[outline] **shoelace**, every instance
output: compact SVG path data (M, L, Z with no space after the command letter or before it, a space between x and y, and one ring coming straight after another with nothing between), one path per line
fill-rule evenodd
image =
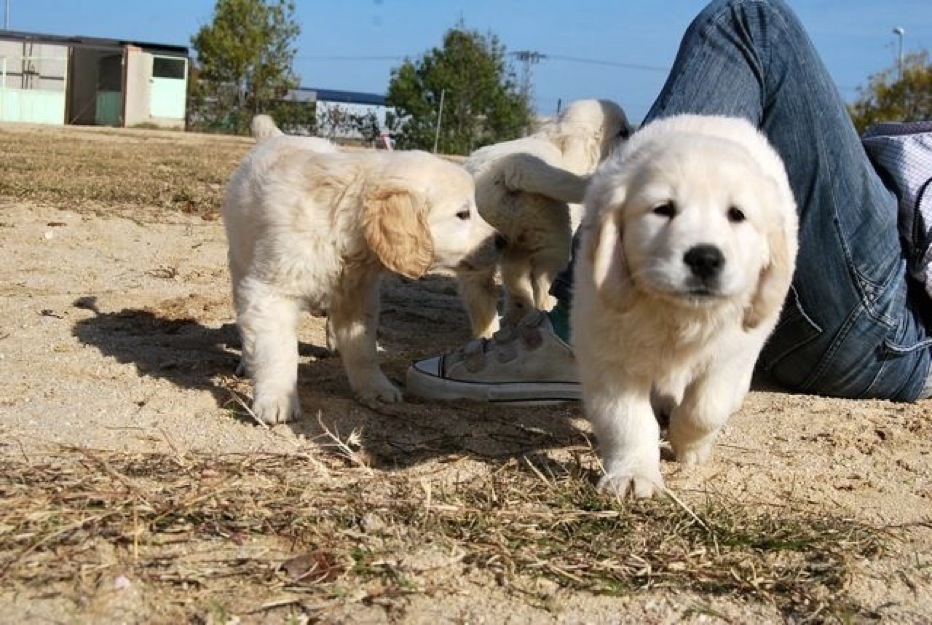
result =
M517 325L511 324L502 327L488 339L473 339L452 354L464 363L468 370L475 373L483 368L488 354L494 353L496 360L501 363L509 362L517 356L518 351L514 344L519 337L528 350L534 350L544 342L540 329L545 314L541 311L535 311L525 316Z

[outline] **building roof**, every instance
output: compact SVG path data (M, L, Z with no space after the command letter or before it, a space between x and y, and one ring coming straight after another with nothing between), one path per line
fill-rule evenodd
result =
M363 92L349 91L328 89L302 88L302 90L307 90L315 92L317 101L350 103L367 105L384 106L386 102L385 95Z
M115 49L121 49L128 45L136 46L145 50L180 56L189 57L189 48L185 46L127 40L79 36L67 36L0 29L0 40L22 41L43 44L54 44L72 47Z

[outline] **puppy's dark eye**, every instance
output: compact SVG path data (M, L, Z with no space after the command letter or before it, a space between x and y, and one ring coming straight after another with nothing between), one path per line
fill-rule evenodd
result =
M632 132L631 128L626 125L621 127L619 131L617 136L623 139L627 139L631 136Z
M671 202L665 202L653 208L652 212L656 215L664 217L671 219L676 216L676 209L675 205Z
M735 223L740 223L746 221L746 216L744 212L740 209L736 207L730 207L727 213L727 216L730 222Z
M456 217L461 220L469 220L470 218L470 212L467 208L456 213Z

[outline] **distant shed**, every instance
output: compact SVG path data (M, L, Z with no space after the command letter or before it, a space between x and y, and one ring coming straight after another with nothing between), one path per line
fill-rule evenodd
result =
M190 51L184 46L87 37L73 37L4 30L0 29L0 121L130 127L145 124L170 128L184 128L185 124Z

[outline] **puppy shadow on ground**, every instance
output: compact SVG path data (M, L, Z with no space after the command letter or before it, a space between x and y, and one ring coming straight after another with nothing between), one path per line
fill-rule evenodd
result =
M202 325L193 316L170 314L151 308L125 308L116 312L105 312L99 309L96 296L84 296L72 303L75 307L93 311L94 316L76 322L72 330L73 335L83 343L92 346L121 363L134 365L138 374L167 380L181 388L210 390L221 407L228 404L231 398L229 390L217 384L216 379L218 375L233 373L239 358L238 350L232 349L240 343L235 326L232 322L215 329Z
M581 406L572 403L545 407L524 408L464 402L430 402L406 394L404 403L370 408L355 402L339 357L328 357L324 347L302 342L299 346L300 359L298 377L303 417L283 426L332 450L335 437L346 441L354 431L359 434L360 446L375 468L403 468L427 461L468 455L494 463L559 449L589 446L585 434L572 423L582 416ZM232 322L213 329L198 321L196 312L186 315L156 307L127 308L116 312L101 312L93 295L76 300L74 306L93 311L95 315L77 322L72 330L76 338L120 362L134 365L139 375L164 379L181 388L209 390L218 406L233 409L241 418L254 423L233 398L235 393L248 403L252 392L247 380L235 378L234 372L240 356L238 332ZM457 296L455 283L446 276L429 276L414 283L397 277L384 281L379 337L380 361L387 376L403 389L406 366L413 360L461 345L468 337L469 323Z

